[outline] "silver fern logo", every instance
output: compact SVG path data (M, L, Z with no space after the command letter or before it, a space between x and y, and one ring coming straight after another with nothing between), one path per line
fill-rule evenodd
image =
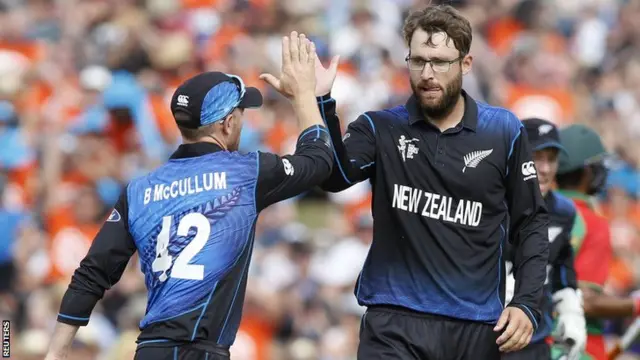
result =
M493 149L489 149L491 150L485 150L475 151L468 154L464 156L464 161L465 165L462 171L464 173L467 167L468 168L476 168L481 161L490 155L493 151Z

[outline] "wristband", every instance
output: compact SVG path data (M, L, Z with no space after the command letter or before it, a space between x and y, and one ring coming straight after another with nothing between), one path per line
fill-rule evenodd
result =
M633 316L640 316L640 298L634 298L634 303Z

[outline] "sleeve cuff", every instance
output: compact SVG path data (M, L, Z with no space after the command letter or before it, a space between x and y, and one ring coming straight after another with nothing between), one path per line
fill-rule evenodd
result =
M536 331L538 327L538 323L535 316L534 312L527 306L522 304L516 304L510 303L508 306L516 307L520 309L528 316L531 321L533 326L534 332Z
M67 315L60 313L59 313L57 317L58 322L76 326L85 326L87 325L89 321L89 317L78 317Z
M329 93L319 97L316 97L316 101L319 103L327 102L331 101L335 101L331 96L331 92L329 92Z
M100 298L92 294L77 292L72 289L68 289L63 297L57 319L58 322L78 326L84 326L88 324L92 312L99 299Z

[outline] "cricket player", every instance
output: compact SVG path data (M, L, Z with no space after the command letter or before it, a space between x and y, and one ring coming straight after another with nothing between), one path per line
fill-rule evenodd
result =
M552 123L543 119L531 118L522 121L527 132L528 138L533 150L533 157L537 172L539 185L549 213L550 223L548 229L549 250L548 275L545 285L545 294L541 307L543 314L542 319L529 345L522 350L504 355L503 360L550 360L551 350L548 342L551 338L554 327L554 307L557 314L559 336L569 349L568 360L579 360L586 344L586 330L581 298L577 288L573 251L571 244L571 232L576 216L576 209L572 201L552 189L558 167L558 154L564 150L560 142L558 128ZM515 280L510 270L513 253L508 245L506 257L510 260L507 264L507 302L509 302L514 292Z
M450 6L439 5L412 12L405 21L403 33L410 52L406 59L413 94L404 105L380 111L366 112L350 123L342 141L335 101L330 95L335 73L335 62L326 69L320 65L317 71L319 106L334 141L336 161L332 175L323 185L324 189L335 192L341 191L360 181L368 180L372 183L374 228L373 241L355 290L358 302L368 308L362 320L358 358L364 360L387 359L426 359L433 360L476 359L491 360L500 358L500 353L519 350L527 345L541 320L541 303L548 255L548 218L526 132L518 118L505 109L478 103L462 90L462 77L471 71L472 57L469 53L472 37L470 22ZM515 294L509 306L505 307L505 272L503 250L507 241L514 246Z
M570 198L576 206L577 210L576 220L572 232L572 244L575 255L575 267L579 288L583 295L584 311L586 318L587 333L586 356L582 359L606 360L606 349L603 334L603 319L610 318L640 316L640 298L617 298L603 293L603 287L608 277L613 255L611 246L609 225L605 217L600 214L593 196L603 190L607 177L607 170L605 163L607 152L598 134L587 126L575 124L560 130L560 141L566 152L560 153L558 174L556 178L560 193Z
M148 291L147 311L141 323L135 360L185 359L204 360L229 359L229 348L233 344L239 325L254 237L256 220L261 210L274 203L297 195L319 184L326 179L332 168L332 148L315 101L315 46L303 36L293 33L283 39L281 87L287 88L302 130L294 155L281 157L274 154L258 152L243 154L237 152L244 109L261 107L262 97L258 89L245 87L240 77L217 72L199 74L181 85L172 98L171 109L184 141L168 162L154 171L129 183L73 277L61 305L57 324L47 359L65 359L77 328L88 323L92 310L106 289L117 283L131 256L138 252Z

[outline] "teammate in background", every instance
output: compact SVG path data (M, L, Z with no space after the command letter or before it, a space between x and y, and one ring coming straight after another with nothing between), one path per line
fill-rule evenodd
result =
M233 344L240 321L257 217L260 211L271 204L297 195L320 184L332 170L332 148L315 101L315 46L303 36L294 32L283 40L283 69L279 83L287 90L302 128L294 155L281 157L271 153L253 152L245 155L237 152L242 126L242 115L245 108L260 107L263 98L256 88L246 88L239 77L217 72L204 73L191 78L176 90L171 103L171 109L184 141L168 162L150 173L129 183L74 275L62 302L47 360L65 359L78 327L86 325L93 309L105 290L117 283L131 256L138 251L148 293L147 311L142 321L135 360L181 359L206 360L229 359L229 347Z
M595 200L592 196L603 190L606 183L607 171L604 163L607 153L599 135L591 129L583 125L572 125L560 131L561 144L567 151L560 154L558 174L556 178L560 193L570 198L575 203L577 210L576 220L572 232L572 244L575 255L575 266L579 287L582 292L587 326L587 339L586 352L589 359L606 360L606 353L602 320L606 318L638 316L640 311L640 299L612 297L603 293L603 287L608 277L612 258L609 225L605 217L600 214Z
M355 292L359 303L368 308L361 325L358 358L364 360L387 359L428 359L432 360L471 359L494 360L500 358L500 353L520 350L528 344L539 321L548 254L547 210L540 192L529 143L519 119L509 111L477 102L462 90L462 79L472 68L471 44L472 30L470 22L451 6L438 5L415 11L406 19L403 32L410 51L406 59L413 93L405 105L379 111L367 111L349 125L343 141L335 101L330 95L335 73L335 62L326 71L321 65L318 70L318 104L326 121L335 147L336 164L332 175L322 188L336 193L366 179L372 183L374 228L372 245L358 280ZM503 246L508 241L515 247L516 292L509 306L504 306L504 271Z
M542 307L543 317L529 345L520 351L503 355L504 360L541 360L550 359L551 355L550 347L547 341L554 327L553 312L555 308L560 336L564 342L570 346L568 360L578 360L585 346L586 340L585 320L580 297L577 286L573 252L571 245L571 232L576 216L576 210L572 201L552 189L558 166L558 154L564 150L561 146L557 127L552 123L543 119L531 118L522 121L527 132L528 138L533 150L533 157L538 176L539 186L549 212L549 264L547 268L548 273ZM509 302L513 294L515 282L512 271L513 252L511 246L507 246L506 253L508 275L506 297Z

